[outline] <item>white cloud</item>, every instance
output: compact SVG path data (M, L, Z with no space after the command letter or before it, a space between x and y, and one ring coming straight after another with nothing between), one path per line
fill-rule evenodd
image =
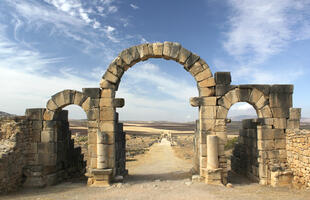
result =
M130 4L131 7L136 10L140 8L138 6L134 4Z
M162 71L158 66L149 62L137 64L126 72L122 79L117 96L126 100L125 107L118 111L122 120L159 120L182 121L192 121L198 118L198 109L190 106L189 98L198 95L197 89L194 83L183 81Z
M291 83L304 73L303 66L296 66L292 71L292 68L283 66L282 67L284 73L274 73L279 70L272 67L263 67L268 59L286 50L291 43L298 40L310 39L310 24L309 17L307 13L310 8L310 2L301 0L297 1L291 0L228 0L230 6L232 10L231 14L228 19L228 23L229 27L225 34L223 46L232 59L227 58L223 59L214 59L214 64L221 70L232 71L233 79L238 80L242 79L254 83Z
M289 41L297 39L296 35L300 30L300 25L306 24L306 20L305 16L298 14L306 11L309 5L303 4L301 7L302 1L284 0L241 0L243 1L235 0L229 0L231 7L232 5L233 12L229 21L230 27L229 31L227 34L227 38L224 43L224 46L228 53L240 60L249 59L255 59L255 61L259 63L271 56L279 52L287 45Z

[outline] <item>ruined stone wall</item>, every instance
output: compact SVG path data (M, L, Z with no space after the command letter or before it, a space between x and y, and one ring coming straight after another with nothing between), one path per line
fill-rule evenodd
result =
M294 129L296 130L291 130L287 131L286 137L287 143L286 142L287 156L287 160L289 164L291 170L292 170L294 178L293 179L293 183L298 186L303 186L310 187L310 131L308 130L304 130Z
M0 119L0 193L3 193L13 191L20 187L23 183L24 179L23 174L23 169L27 162L26 152L25 151L28 147L29 136L28 121L21 117L10 118Z
M242 120L242 129L239 130L239 138L238 143L235 147L233 151L233 154L231 158L231 166L232 170L240 174L243 174L255 181L259 181L259 169L258 158L257 135L257 125L252 119Z
M26 109L26 116L22 117L4 118L0 119L0 193L14 191L20 186L29 187L39 187L56 184L67 178L85 173L85 166L80 148L74 148L74 142L71 138L71 133L69 129L68 116L68 111L58 111L54 117L54 120L44 120L44 115L45 109Z

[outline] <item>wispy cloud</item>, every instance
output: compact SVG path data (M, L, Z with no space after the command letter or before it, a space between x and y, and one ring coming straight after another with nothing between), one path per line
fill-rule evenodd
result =
M147 62L134 65L133 69L129 69L125 74L120 85L119 91L116 96L126 98L126 106L119 110L121 119L155 120L163 120L188 121L195 120L198 116L197 109L190 106L188 98L199 95L197 89L194 83L190 83L186 81L183 81L166 73L156 65L150 62Z
M241 79L257 83L268 83L283 82L283 74L279 74L274 72L273 68L263 67L265 62L272 57L286 50L291 43L298 40L310 39L310 19L307 13L310 8L310 1L278 0L227 0L232 11L228 19L228 28L224 35L223 47L230 57L223 59L219 58L214 60L214 64L218 66L221 70L226 70L233 71L234 79ZM303 74L303 66L297 66L293 71L289 66L288 70L284 69L285 73L284 83L290 83Z
M241 61L248 59L254 60L259 63L271 56L281 51L290 42L299 38L296 37L303 27L309 25L306 16L304 15L309 8L309 2L307 5L305 1L283 0L244 0L240 1L234 0L228 0L233 10L230 20L229 19L230 28L227 34L227 38L223 44L227 52Z
M130 4L131 7L135 10L139 9L139 7L138 6L134 4Z

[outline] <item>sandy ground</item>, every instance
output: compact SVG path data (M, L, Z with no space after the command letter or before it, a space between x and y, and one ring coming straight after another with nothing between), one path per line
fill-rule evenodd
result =
M41 189L24 189L16 193L5 196L0 196L1 200L9 199L42 200L100 200L104 199L115 200L137 200L160 199L178 200L189 199L194 200L198 199L209 200L216 200L220 199L231 200L293 200L310 200L310 190L298 190L287 188L274 188L266 186L261 186L256 183L251 183L245 179L240 178L236 178L233 184L233 188L229 188L222 186L217 186L207 185L203 183L191 183L190 178L189 171L191 167L191 163L187 160L183 160L175 156L169 142L165 139L159 144L154 144L146 154L136 156L136 161L128 162L129 176L125 178L124 183L116 183L112 186L107 188L99 188L87 187L84 182L79 182L75 183L69 182Z

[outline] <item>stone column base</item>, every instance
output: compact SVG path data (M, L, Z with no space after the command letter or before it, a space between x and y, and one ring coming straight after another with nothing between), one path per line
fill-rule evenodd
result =
M93 169L91 170L90 171L91 177L88 178L88 186L93 187L106 187L110 186L111 175L112 173L112 169Z
M222 168L217 168L219 169L202 169L205 170L205 183L209 184L218 185L223 185L222 180Z
M274 171L276 172L271 172L271 186L276 187L286 186L290 186L292 183L293 177L293 173L290 171Z

